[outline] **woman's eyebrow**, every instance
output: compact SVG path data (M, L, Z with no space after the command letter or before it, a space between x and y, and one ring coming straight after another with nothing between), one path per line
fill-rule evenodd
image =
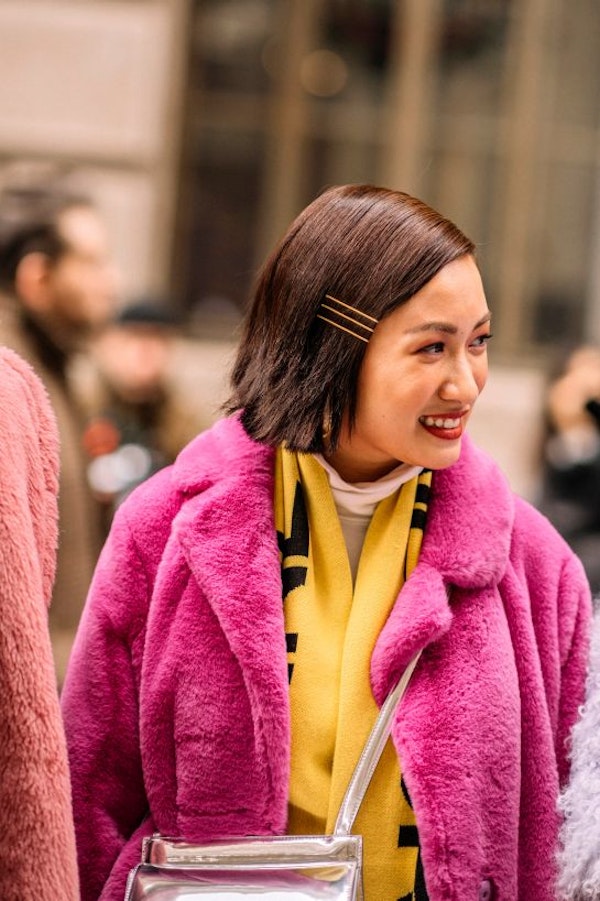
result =
M434 331L453 335L458 332L458 328L454 325L450 323L435 321L430 322L426 322L412 328L406 330L404 334L415 334L423 332ZM484 316L474 325L473 330L474 330L491 321L491 313L488 313Z

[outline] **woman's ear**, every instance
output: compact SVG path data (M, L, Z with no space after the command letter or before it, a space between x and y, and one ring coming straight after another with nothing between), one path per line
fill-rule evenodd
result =
M46 254L39 252L32 252L27 254L20 260L15 273L15 291L20 301L25 308L33 312L41 313L47 311L51 305L52 296L50 286L50 260Z

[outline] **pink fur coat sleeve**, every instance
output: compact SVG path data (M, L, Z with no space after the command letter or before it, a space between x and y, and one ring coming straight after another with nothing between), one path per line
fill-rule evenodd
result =
M74 901L79 897L66 751L47 624L47 613L54 576L57 540L58 440L56 423L45 390L27 363L10 351L0 347L0 823L0 898L4 901L33 901L43 897L57 901Z

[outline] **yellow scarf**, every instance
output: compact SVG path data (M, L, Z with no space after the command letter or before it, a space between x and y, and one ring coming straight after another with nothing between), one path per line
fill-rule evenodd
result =
M419 556L432 472L423 472L378 504L365 537L354 588L344 539L326 472L313 456L278 449L275 474L275 523L280 544L291 704L292 740L288 833L293 834L331 833L341 800L378 711L370 686L369 670L373 648L407 575L413 570ZM414 815L400 775L397 754L388 741L357 818L354 831L363 835L365 895L367 901L426 901L424 887Z

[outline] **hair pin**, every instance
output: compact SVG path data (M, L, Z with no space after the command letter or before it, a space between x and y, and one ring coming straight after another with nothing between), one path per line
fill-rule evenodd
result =
M378 323L377 319L326 293L325 299L331 303L322 302L317 313L318 318L364 342L368 343L374 328ZM345 322L367 334L358 333L347 326ZM337 319L330 318L320 311L325 311ZM358 317L368 322L361 321ZM371 322L373 325L366 324ZM340 318L343 322L338 321Z

